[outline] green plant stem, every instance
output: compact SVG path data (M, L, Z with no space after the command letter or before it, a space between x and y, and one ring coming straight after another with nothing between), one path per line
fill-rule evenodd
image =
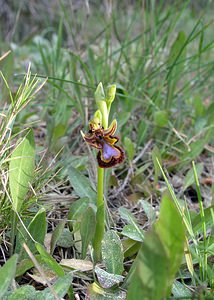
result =
M206 227L204 211L202 199L201 195L200 186L199 182L195 165L194 161L192 162L194 174L196 186L196 190L199 203L200 211L201 221L203 236L203 244L204 248L203 250L202 256L203 258L201 263L200 261L200 265L202 280L205 281L207 280L207 242Z
M94 261L95 263L101 260L101 245L104 234L105 228L105 211L104 190L104 169L98 166L97 173L97 203L96 222L95 235L93 243L94 253ZM105 130L108 126L108 114L106 102L102 101L100 101L100 107L99 107L102 113L102 124Z
M98 167L97 180L97 204L96 223L95 236L93 244L94 252L94 260L95 264L96 262L101 260L101 243L104 235L105 227L105 212L104 193L104 169L99 167Z
M11 245L10 250L10 255L12 256L14 252L15 243L15 239L17 231L17 224L18 220L16 212L13 209L11 212L11 232L10 241Z

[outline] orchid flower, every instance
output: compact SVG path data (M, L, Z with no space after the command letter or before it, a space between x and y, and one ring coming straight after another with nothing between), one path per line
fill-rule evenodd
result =
M118 142L119 138L113 134L115 134L117 127L117 121L115 120L114 119L108 129L103 129L100 122L98 118L95 117L94 119L89 122L89 132L86 134L82 134L85 141L91 146L99 150L97 157L97 159L99 167L103 168L107 168L112 167L120 163L124 160L125 155L123 150L121 147L114 145Z
M110 113L111 105L114 100L116 92L116 85L114 84L107 87L105 95L102 83L99 83L95 92L95 99L98 109L95 113L93 119L89 123L89 130L87 134L81 133L85 141L91 146L98 150L97 159L98 163L97 174L97 200L96 223L95 233L94 238L92 243L94 252L93 255L94 261L95 263L101 260L101 247L104 234L105 230L105 211L104 186L104 174L105 168L109 168L114 166L120 163L124 160L125 155L123 149L115 144L120 140L115 134L117 127L117 121L113 120L110 126L108 126L109 115Z

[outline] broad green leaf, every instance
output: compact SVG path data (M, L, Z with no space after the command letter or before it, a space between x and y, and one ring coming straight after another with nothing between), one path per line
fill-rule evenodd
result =
M171 198L166 194L162 197L162 204L161 204L159 220L155 225L155 229L161 240L163 244L167 254L168 260L170 267L167 273L168 287L168 292L170 291L174 278L180 266L181 262L184 252L185 232L181 216Z
M11 159L9 166L9 183L10 189L13 205L13 209L18 212L20 211L22 204L29 189L29 185L32 181L34 172L35 164L35 149L34 138L32 130L31 129L27 135L24 138L16 147L12 154Z
M65 226L66 221L60 221L57 225L53 232L51 237L51 241L50 254L52 255L56 246L56 244L60 237L62 233Z
M79 220L77 221L81 220L82 216L85 212L88 207L90 202L89 198L81 198L72 203L69 209L68 218L69 222L68 222L70 230L75 230L79 229L79 226L77 226L77 222L74 221ZM75 227L74 225L75 223Z
M82 174L76 169L71 166L69 166L68 171L69 180L75 192L78 196L82 198L86 197L90 199L92 203L95 203L96 201L96 193L92 188L90 182L88 178Z
M142 231L137 223L137 221L134 217L126 208L122 207L120 207L119 210L120 216L127 221L127 222L135 227L142 239L144 239L144 235Z
M124 278L123 276L109 273L104 270L103 270L97 266L95 268L95 272L97 276L98 280L100 284L103 288L110 288L117 284L121 283L122 282Z
M67 293L72 283L72 276L71 274L67 274L57 280L52 287L59 298L60 299L62 299ZM46 288L46 289L38 294L35 300L54 300L56 299L53 294L51 290L48 288Z
M64 276L64 271L63 269L49 253L45 250L43 246L37 243L36 246L37 249L41 256L42 261L52 270L59 276Z
M125 300L126 298L126 294L125 292L120 290L121 289L117 289L113 291L107 290L102 288L95 283L94 283L90 285L89 284L88 291L87 296L88 296L90 300Z
M183 284L180 282L176 280L175 280L172 287L172 292L174 297L180 297L178 298L185 297L190 297L187 299L191 299L192 294L190 290Z
M184 191L195 182L194 174L193 169L190 169L187 173L184 179L184 185L183 189ZM199 163L195 165L196 169L196 171L199 178L201 174L202 173L204 164L203 163Z
M8 294L8 295L9 296L2 300L19 300L17 299L24 300L35 300L37 296L38 293L33 286L29 285L25 285L18 288Z
M135 153L135 147L134 143L129 139L131 138L125 137L124 141L124 145L125 149L126 152L130 161L132 161L134 157Z
M71 233L69 229L65 228L64 228L59 237L57 242L57 246L59 246L65 248L69 248L74 245L74 243L73 234Z
M28 246L31 252L34 253L36 252L35 241L41 244L45 243L44 242L44 240L47 230L47 228L46 213L44 208L41 208L34 217L31 221L27 228L28 232L28 234L24 228L21 228L17 236L16 248L16 252L20 254L19 260L20 259L24 259L28 257L26 252L23 252L22 245L24 241Z
M129 277L130 286L128 290L128 299L151 299L158 300L163 299L170 294L172 284L181 262L183 256L185 235L182 219L174 204L169 197L165 195L162 200L159 219L154 226L153 230L146 235L140 251L130 271L132 273Z
M127 237L128 237L133 240L142 242L143 240L142 236L143 232L141 229L142 233L141 235L137 229L136 231L136 227L133 225L125 225L122 230L121 234Z
M150 224L153 224L154 223L156 219L156 215L155 211L153 207L148 201L144 200L139 200L139 202L138 202L142 208L143 208L146 215Z
M69 269L72 269L77 270L83 272L92 271L94 267L92 262L87 260L77 259L63 259L60 261L60 265Z
M143 244L136 259L135 266L135 270L130 280L130 285L128 289L128 293L127 300L139 299L148 300L159 300L164 299L167 293L167 274L170 266L164 246L161 241L159 235L153 230L152 232L148 233L145 237Z
M132 256L137 254L141 246L141 242L134 241L133 239L128 239L130 238L122 240L122 244L124 252L124 258L131 257L132 257Z
M47 225L46 216L46 212L44 208L41 208L34 217L30 223L28 227L28 230L31 235L35 241L41 244L45 243L44 242L44 239L47 232ZM30 239L29 238L28 246L33 252L33 248L35 248L34 243L35 242ZM30 241L30 245L29 243Z
M95 232L96 222L96 216L94 210L90 207L89 206L84 215L83 215L80 227L80 231L82 243L82 258L84 259L86 256L87 250L89 243L93 240Z
M31 269L34 265L34 264L31 259L27 258L29 259L24 259L19 262L16 269L16 275L14 276L18 277L24 274L27 270ZM37 259L38 257L36 254L35 258Z
M106 271L109 273L121 275L124 269L123 264L124 257L123 253L122 244L119 237L115 231L111 230L109 230L109 231L105 233L104 238L102 242L102 258L104 263L106 267Z
M64 221L60 221L57 225L53 232L51 237L50 250L50 254L52 255L56 246L57 242L59 239L63 231L66 221L62 220Z
M7 291L10 285L12 280L15 278L16 266L18 258L18 256L19 255L15 254L0 268L0 299L2 299L2 298Z

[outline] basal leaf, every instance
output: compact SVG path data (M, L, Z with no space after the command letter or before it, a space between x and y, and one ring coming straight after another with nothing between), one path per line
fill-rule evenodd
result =
M167 254L168 260L170 267L167 273L168 286L168 290L170 291L175 275L179 268L184 253L184 249L185 233L183 224L182 219L175 205L169 196L165 194L162 199L162 202L160 212L159 220L155 225L155 229L159 236L163 244Z
M57 280L52 287L59 298L60 299L62 299L68 291L69 287L70 288L72 281L72 276L71 274L67 274ZM41 294L37 296L35 300L44 300L42 299L48 300L52 300L56 299L53 295L52 291L48 288L47 288L43 291L39 293Z
M183 297L191 299L192 294L190 290L191 289L188 289L185 285L180 282L176 280L175 280L172 287L172 292L174 297L178 297L179 298Z
M82 243L82 258L84 259L86 256L88 246L94 237L95 230L96 224L96 216L94 210L90 207L89 206L85 213L83 216L80 227L80 231Z
M64 221L60 221L54 230L51 237L50 250L50 254L52 255L56 246L56 244L60 237L63 231L66 221L62 220Z
M3 299L4 300L18 300L16 299L29 300L36 299L38 293L33 286L29 285L25 285L23 286L22 286L9 293L7 298Z
M34 138L32 130L30 130L23 140L18 144L12 154L11 159L9 166L9 183L10 189L13 205L13 209L18 212L20 211L22 204L29 189L29 185L33 178L34 171L35 165L35 149Z
M137 254L141 246L141 242L136 241L132 239L128 238L129 239L124 239L122 240L122 244L124 252L124 258L131 257L136 254Z
M121 275L123 271L124 267L123 266L123 260L124 258L123 253L122 244L119 237L115 231L111 230L109 230L109 231L105 233L104 238L102 242L102 257L106 267L106 271L110 273L115 274Z
M0 299L2 299L2 298L7 291L11 283L15 276L17 260L18 260L18 256L19 255L15 254L0 268Z
M103 288L110 288L117 284L121 283L123 281L124 277L120 275L112 274L109 273L104 270L103 270L97 266L95 268L95 272L97 276L98 280L100 284Z
M46 216L46 212L44 208L41 208L34 217L30 223L28 227L29 232L35 241L41 244L45 243L44 242L44 239L47 232L47 225ZM34 241L33 241L30 239L31 244L34 245ZM28 247L30 247L29 243L28 242ZM32 247L33 249L33 246Z
M150 233L148 232L137 257L131 269L128 281L130 284L128 291L128 300L135 299L151 299L158 300L163 299L169 295L170 295L171 288L177 271L178 271L184 251L184 245L185 233L181 217L174 204L166 194L162 200L162 201L159 219Z
M60 261L60 265L69 269L72 269L77 270L83 272L92 271L94 267L92 262L88 260L78 259L63 259Z
M78 196L82 198L86 197L89 198L94 204L96 201L96 193L92 188L92 187L88 178L81 173L76 169L71 166L68 169L68 174L71 185Z
M95 300L125 300L126 298L126 294L125 292L118 289L114 290L115 291L108 290L101 288L98 284L94 283L90 285L89 285L87 294L88 298L86 299Z
M43 246L38 243L37 242L36 247L41 256L42 261L52 270L59 276L64 276L64 271L63 269L49 253L45 250Z
M140 207L141 206L142 206L150 224L153 224L155 222L156 218L156 214L154 209L152 205L152 204L145 200L139 200Z
M29 259L24 259L19 262L16 269L16 275L14 276L18 277L24 274L27 270L31 269L34 265L34 264L32 260L28 258ZM37 259L38 257L36 254L35 258Z
M57 242L57 246L59 246L65 248L69 248L74 245L74 242L73 235L68 228L64 228L61 233L61 234L58 239Z
M121 231L122 235L123 235L130 238L131 239L135 241L139 241L141 242L143 241L142 236L143 235L139 234L139 232L137 229L136 231L136 227L130 224L131 225L125 225L123 228L122 233Z
M120 216L128 222L128 223L133 225L138 233L141 237L143 240L144 238L144 234L137 223L137 221L133 215L125 208L124 207L120 207L119 210Z
M28 258L28 257L27 253L23 251L22 244L25 242L28 246L31 252L34 253L36 252L35 241L43 245L45 236L47 229L46 212L44 208L41 208L34 217L31 221L27 228L28 232L23 228L20 228L20 230L17 236L16 243L16 253L19 253L19 260L22 259Z
M74 221L80 221L82 217L82 216L85 212L89 205L90 201L90 199L86 197L85 198L81 198L72 203L69 209L68 218L69 222L68 222L70 230L72 231L72 230L76 231L75 230L79 229L79 226L77 226L77 222Z
M127 300L139 299L150 300L158 300L162 299L166 296L167 288L167 278L168 268L170 267L167 256L164 246L161 241L159 236L154 230L148 233L145 237L145 239L137 257L137 261L135 263L135 270L130 280L130 285L128 289L128 293Z

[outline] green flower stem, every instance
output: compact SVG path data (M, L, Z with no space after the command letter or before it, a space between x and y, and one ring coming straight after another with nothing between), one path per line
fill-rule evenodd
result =
M98 166L97 181L97 206L96 221L95 236L93 245L94 251L94 261L95 263L101 260L101 243L104 235L105 227L105 212L104 193L104 169L99 167Z
M94 263L95 263L101 260L101 245L103 238L105 230L105 211L104 190L104 169L98 166L97 173L97 203L96 222L95 235L93 243L94 253ZM102 114L102 125L104 129L108 128L108 113L107 109L106 102L100 100L99 105L98 105Z

